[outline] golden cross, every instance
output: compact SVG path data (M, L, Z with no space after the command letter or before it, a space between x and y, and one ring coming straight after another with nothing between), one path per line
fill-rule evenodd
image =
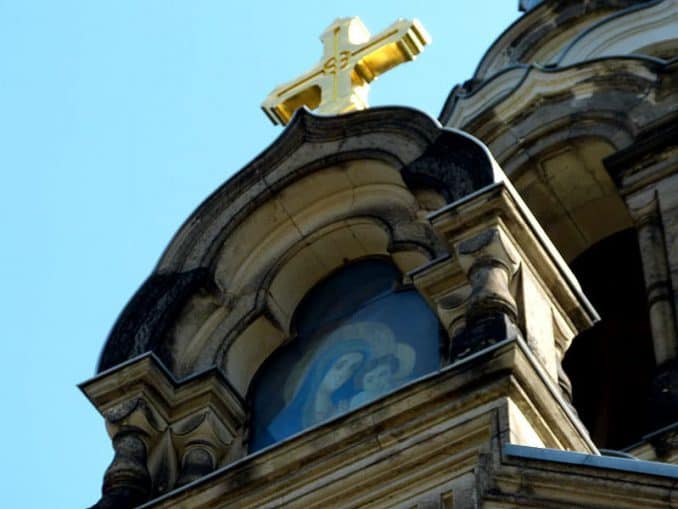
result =
M336 19L320 37L324 47L322 61L314 68L297 79L275 88L262 104L262 108L274 124L287 124L295 111L304 105L322 114L336 114L368 108L367 95L370 82L383 73L400 64L414 59L432 39L418 21L399 20L382 32L371 38L367 29L358 17Z

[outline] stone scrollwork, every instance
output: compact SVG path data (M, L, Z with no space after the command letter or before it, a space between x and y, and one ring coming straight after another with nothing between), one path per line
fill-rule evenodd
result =
M105 410L103 414L106 420L106 424L109 434L113 437L123 431L133 429L138 430L143 436L148 437L156 436L168 426L161 417L144 398L139 397L124 401Z

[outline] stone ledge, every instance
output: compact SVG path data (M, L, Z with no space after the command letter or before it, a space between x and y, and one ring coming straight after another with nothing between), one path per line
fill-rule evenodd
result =
M335 507L376 505L374 497L386 488L379 483L388 481L390 493L399 493L398 500L405 501L427 490L436 491L473 473L486 455L498 450L498 444L533 437L551 447L561 446L582 448L594 452L595 448L571 419L576 419L550 382L522 340L507 340L491 346L445 368L415 381L373 403L314 427L224 467L194 482L148 502L144 508L175 507L190 500L194 507L267 507L282 503L287 507L314 507L329 500ZM542 431L557 424L559 428L569 431L556 437ZM417 465L428 465L424 479L413 475ZM533 431L525 433L521 426L535 427Z
M506 456L516 458L590 467L664 477L678 480L678 465L674 465L658 462L628 459L566 451L543 448L538 448L508 443L503 445L503 451Z

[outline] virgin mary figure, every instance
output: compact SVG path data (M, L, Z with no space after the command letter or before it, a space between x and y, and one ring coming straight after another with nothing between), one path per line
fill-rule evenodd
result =
M323 349L304 366L305 372L301 376L301 382L297 385L291 400L271 421L266 430L270 436L270 443L279 441L307 428L345 412L349 409L349 402L356 392L353 381L353 376L371 357L371 350L369 342L361 339L340 339Z

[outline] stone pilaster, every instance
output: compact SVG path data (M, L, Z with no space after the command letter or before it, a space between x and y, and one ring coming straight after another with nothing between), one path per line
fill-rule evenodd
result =
M659 193L656 191L627 197L630 212L635 221L644 274L652 339L657 369L651 384L649 397L650 409L650 419L654 428L661 428L674 424L678 418L678 338L674 302L675 295L672 283L670 264L667 253L666 238L659 200ZM667 441L673 448L659 454L659 458L676 456L675 442ZM661 438L657 438L658 443L662 443Z
M647 295L648 306L656 363L660 365L676 357L678 350L678 338L676 332L676 323L673 305L673 292L662 222L657 193L655 192L643 203L636 199L629 200L629 209L635 221L642 261Z

